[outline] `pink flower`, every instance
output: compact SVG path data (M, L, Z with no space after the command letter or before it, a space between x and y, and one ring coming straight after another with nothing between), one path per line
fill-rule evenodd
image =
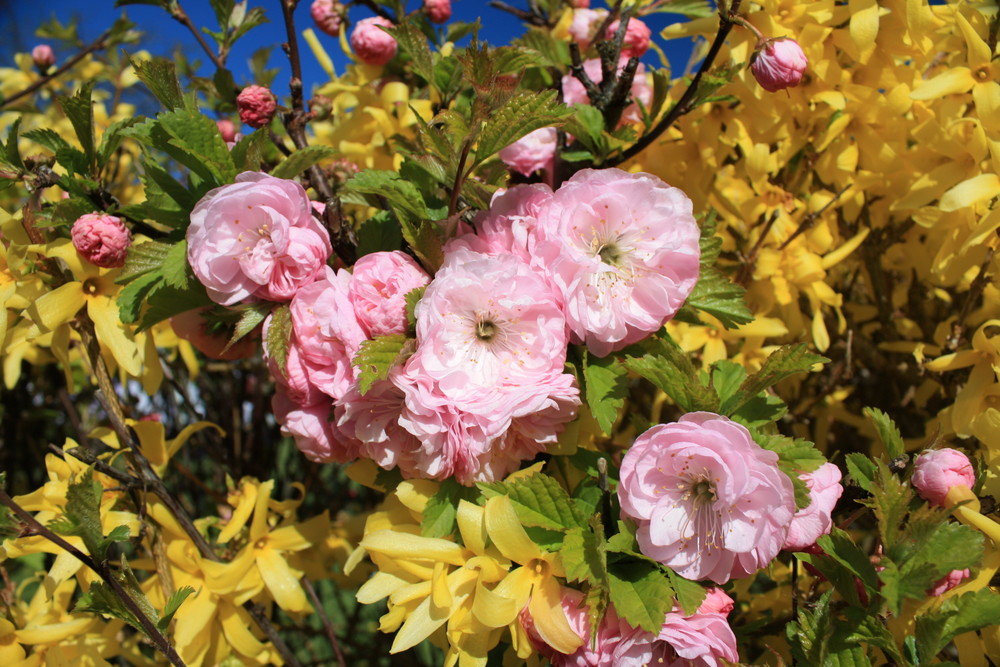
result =
M360 258L355 264L349 290L349 296L359 323L370 338L390 333L405 333L407 329L406 304L406 295L413 290L428 284L430 278L414 260L401 251L371 253Z
M571 74L565 74L562 80L564 102L568 105L579 104L590 104L590 100L582 83ZM636 70L631 88L631 95L633 99L642 103L647 110L652 100L652 89L646 78L644 65L640 63ZM601 83L603 76L600 59L594 59L584 61L584 71L594 83ZM622 115L621 124L642 121L642 114L636 103L627 106ZM617 72L621 73L628 61L627 57L623 56L619 61Z
M350 40L351 46L360 61L370 65L384 65L393 59L397 50L397 43L393 36L381 29L383 27L390 28L395 26L392 22L382 17L376 16L359 21L351 35Z
M343 5L335 0L314 0L310 8L310 12L313 19L319 29L326 34L332 37L339 36L345 13L345 9Z
M333 406L331 401L322 401L309 405L301 405L292 400L280 386L272 401L272 409L281 427L282 433L294 439L296 445L308 459L317 462L346 462L357 458L357 453L351 447L340 439L333 424Z
M720 584L734 578L743 578L766 566L781 549L796 508L791 480L777 468L777 454L757 446L744 426L716 414L690 412L675 423L654 426L638 438L623 458L618 492L623 514L637 521L637 539L641 552L691 580L709 579Z
M937 597L959 586L963 581L971 576L970 570L968 568L960 570L953 570L936 582L927 592L928 596Z
M808 64L808 60L800 46L794 39L785 39L767 40L751 61L751 70L758 83L766 90L770 92L797 86Z
M590 610L585 601L582 593L574 589L564 588L560 603L571 628L584 642L573 654L567 655L556 651L543 640L535 628L534 620L526 607L521 613L519 619L534 647L555 667L617 667L618 663L614 663L614 652L624 634L631 633L634 629L618 617L613 606L608 608L592 641Z
M586 49L593 40L598 29L601 24L606 18L608 14L607 10L601 9L594 10L588 9L589 3L574 10L571 24L569 28L569 33L573 41L577 43L582 49Z
M830 533L832 526L831 512L844 491L840 483L842 475L838 467L831 463L825 463L812 472L798 475L806 484L809 489L810 503L806 508L797 511L792 520L783 549L791 551L799 551L815 543L819 537Z
M310 383L320 391L334 399L341 398L356 378L356 371L351 362L367 335L356 318L350 296L351 274L344 270L335 272L327 267L321 277L298 291L290 304L290 310L294 335L294 346L300 354L307 369Z
M628 57L641 57L649 49L651 34L649 27L640 19L633 17L629 20L626 30L623 43L622 54ZM620 25L620 21L616 20L608 26L605 35L605 40L612 40Z
M445 23L451 18L452 10L450 0L424 0L423 8L429 20L435 23Z
M682 191L649 174L625 172L617 169L580 170L559 188L539 214L536 232L540 239L535 252L534 264L546 273L563 297L572 341L586 344L592 353L602 357L656 331L678 311L698 281L700 232L692 213L692 202Z
M82 216L75 221L71 230L72 243L77 252L88 261L102 268L116 268L124 266L128 249L131 244L131 234L120 218L102 213L96 212Z
M231 327L210 333L209 327L210 323L202 316L210 308L201 308L187 311L170 318L170 324L177 336L190 342L199 351L209 358L224 360L234 360L252 357L260 347L260 328L256 329L227 349L226 348L232 332Z
M243 89L237 97L237 108L242 122L254 128L260 128L269 124L276 113L277 108L276 99L268 88L256 85L251 85Z
M40 71L45 72L55 63L55 55L52 48L47 44L37 44L32 50L31 53L32 60L34 64Z
M536 130L526 135L517 141L500 150L498 156L505 164L524 176L529 176L539 170L552 170L555 156L557 139L557 130L553 126Z
M477 233L460 236L445 247L446 255L460 247L465 247L476 252L489 255L513 254L525 262L530 262L535 244L535 229L539 212L544 204L552 197L552 189L543 184L521 184L506 190L498 190L494 195L488 210L480 213L475 220Z
M236 141L237 129L232 121L227 119L221 119L216 121L216 124L223 139L227 144Z
M236 177L236 183L211 190L195 205L187 233L189 262L196 276L206 288L211 299L223 305L231 305L252 297L276 301L289 301L300 288L319 278L332 251L328 233L313 216L310 204L303 187L294 181L276 178L263 173L246 172Z
M588 8L590 5L590 0L571 0L572 7L577 8Z
M921 497L935 505L947 507L951 504L947 500L948 491L954 486L972 488L975 483L975 472L967 456L961 452L949 447L936 450L927 450L920 454L915 461L911 483Z
M419 476L417 466L417 454L421 447L420 441L400 425L399 421L404 404L405 394L395 381L400 373L399 369L393 369L388 380L376 381L362 397L357 382L353 383L345 394L336 404L337 429L346 438L350 439L359 455L370 459L384 469L398 468L407 477Z

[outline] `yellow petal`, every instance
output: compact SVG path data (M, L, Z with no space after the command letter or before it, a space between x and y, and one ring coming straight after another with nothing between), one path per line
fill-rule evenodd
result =
M939 207L942 211L951 212L1000 195L1000 177L992 173L984 173L957 184L942 195L940 200Z
M178 451L181 446L187 442L190 437L196 433L208 428L214 428L220 436L225 436L225 432L220 426L208 421L199 421L185 427L175 438L167 442L167 455L171 457Z
M918 85L910 95L911 99L918 100L929 100L938 98L946 95L965 92L971 89L976 82L968 67L954 67Z
M332 61L316 34L311 28L307 28L302 33L303 37L309 46L318 63L330 79L334 79L337 75Z
M448 567L445 563L439 562L434 565L434 571L431 582L431 603L434 608L445 610L450 608L453 602L453 598L448 585Z
M191 644L196 636L204 630L212 621L217 609L218 599L208 588L202 588L193 595L188 597L182 605L184 611L175 615L175 623L173 639L176 646L181 647Z
M267 648L249 630L251 623L249 616L241 609L224 600L219 604L219 617L222 624L223 631L229 644L244 656L252 658L257 656Z
M547 644L562 653L573 654L582 644L584 640L571 629L561 604L561 588L555 579L549 577L536 586L529 602L529 609L537 632Z
M330 531L329 513L325 512L306 521L278 528L270 532L267 537L268 546L283 551L300 551L324 542Z
M28 338L34 338L41 334L52 331L58 327L71 321L86 302L83 295L82 283L72 282L63 285L45 294L28 307L27 312L34 325L28 332Z
M875 42L879 28L879 8L876 0L849 0L849 10L850 16L849 33L858 50L858 61L865 64L875 47Z
M407 559L424 559L432 561L440 561L456 565L465 565L466 558L461 547L452 542L437 538L429 538L395 531L383 530L365 536L360 545L370 552L378 552L394 558Z
M543 557L540 549L528 536L518 518L509 497L502 495L491 497L487 502L485 508L485 522L487 531L494 544L503 555L513 561L524 564L533 559Z
M989 46L978 34L975 29L961 13L957 11L952 14L959 27L966 42L966 45L969 65L974 69L982 65L986 65L990 63L992 56Z
M372 575L358 590L356 594L356 599L363 604L371 604L387 597L395 591L405 586L409 585L409 582L390 573L379 571Z
M311 611L311 607L296 575L292 571L281 553L269 548L256 550L257 566L265 585L278 605L286 611L299 613Z
M484 625L495 628L504 627L514 622L522 607L518 605L518 600L513 598L500 595L486 588L480 580L476 587L476 594L472 609L473 615Z
M80 618L58 623L29 626L15 631L14 635L21 644L57 644L65 640L76 637L86 632L90 627L96 623L96 619L92 617Z
M241 481L237 504L228 522L221 532L216 541L221 544L226 543L244 527L255 507L258 494L257 484L248 479ZM231 504L233 494L231 492L229 501Z
M397 633L389 653L398 653L413 647L428 637L449 619L450 610L444 610L433 607L429 598L425 598L409 615Z
M251 525L249 538L252 543L265 537L268 531L268 526L267 522L268 514L268 503L274 484L274 480L268 480L260 484L254 510L253 519Z
M459 503L456 519L463 542L468 549L477 554L484 554L488 537L485 529L483 508L463 499Z
M114 299L104 296L97 296L88 301L88 313L93 321L98 339L111 353L118 365L129 374L136 377L140 377L142 370L142 355L140 348L132 334L120 321L118 306Z
M213 591L221 595L232 593L241 583L255 562L255 556L252 543L244 547L234 559L228 563L208 561L202 561L201 566L206 578L206 586Z

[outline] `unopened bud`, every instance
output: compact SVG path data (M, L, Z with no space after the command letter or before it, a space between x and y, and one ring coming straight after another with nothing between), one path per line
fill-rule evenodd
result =
M949 506L960 500L972 500L976 497L969 491L975 483L975 473L967 456L961 452L949 447L936 450L927 450L920 454L915 461L911 483L921 497L933 504L941 506ZM953 492L949 493L955 487Z
M397 44L394 37L381 28L390 28L395 25L385 18L376 16L359 21L351 34L350 43L358 59L365 64L376 65L384 65L391 61L397 51Z
M72 243L79 254L95 265L104 268L117 268L124 265L128 249L131 243L131 234L120 218L102 213L96 212L82 216L74 222L71 231Z
M47 44L37 44L32 50L31 55L34 65L43 73L55 63L55 55L51 47Z
M792 39L778 39L776 40L767 40L756 54L751 63L751 71L758 82L766 91L773 92L798 85L808 64L808 60L798 43Z
M267 87L252 85L243 89L237 97L237 105L241 121L252 128L260 128L269 124L276 112L277 107L275 97Z
M344 20L345 13L345 9L343 5L335 0L314 0L310 9L311 16L319 29L326 34L332 37L338 37Z
M435 23L445 23L451 18L452 12L451 4L450 0L424 0L423 9L429 20Z

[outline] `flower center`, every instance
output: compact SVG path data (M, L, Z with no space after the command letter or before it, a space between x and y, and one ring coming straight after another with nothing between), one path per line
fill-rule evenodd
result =
M977 81L984 82L990 80L991 76L989 75L991 74L989 64L985 65L982 65L975 70L974 75Z
M486 320L478 320L475 326L475 335L478 340L488 343L492 341L497 336L497 327L492 321Z
M82 288L85 294L94 295L98 293L99 289L97 283L92 279L85 279L82 284Z
M624 255L624 253L620 247L614 243L605 243L598 248L596 254L600 257L602 262L616 267L621 261Z
M701 479L690 487L689 493L695 505L698 506L713 503L716 497L714 489L711 484L707 479Z

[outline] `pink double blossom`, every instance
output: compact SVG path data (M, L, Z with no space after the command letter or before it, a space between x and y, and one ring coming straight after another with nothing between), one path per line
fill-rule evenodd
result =
M194 207L187 232L188 260L196 276L205 287L211 300L223 305L231 305L253 298L287 302L302 288L321 275L332 250L328 233L314 216L304 188L298 183L257 172L244 172L236 177L236 183L210 190Z
M643 554L670 567L681 576L695 580L708 579L720 584L735 578L744 578L769 564L783 546L795 509L794 493L791 481L777 466L778 455L757 445L744 426L716 414L700 412L687 414L675 423L655 426L638 437L623 459L618 494L623 514L637 522L637 540Z
M557 129L552 127L547 127L535 130L513 143L500 150L498 156L507 166L524 176L530 176L537 171L552 171L557 144Z
M797 512L792 519L783 549L791 551L800 551L815 543L820 536L829 534L832 528L832 511L844 491L841 483L842 473L834 463L825 463L812 472L798 475L806 484L809 490L810 504Z
M596 356L604 356L655 332L676 313L695 286L699 272L699 228L694 219L691 201L684 193L650 174L626 172L618 169L581 170L561 186L539 211L536 232L539 238L533 263L546 273L562 296L573 342L585 344Z
M348 294L358 322L370 339L381 335L405 333L407 328L406 305L406 296L411 291L427 285L431 279L426 273L411 257L400 251L370 253L357 260L353 269L353 275L348 288Z
M378 16L364 19L357 23L350 37L350 44L358 59L365 64L374 65L384 65L391 61L396 54L398 46L394 37L381 28L395 27L392 22L382 17Z
M642 57L650 47L651 31L647 25L640 19L632 17L627 24L623 42L622 55L629 57ZM605 34L605 39L612 40L620 26L620 21L616 20L609 25Z

